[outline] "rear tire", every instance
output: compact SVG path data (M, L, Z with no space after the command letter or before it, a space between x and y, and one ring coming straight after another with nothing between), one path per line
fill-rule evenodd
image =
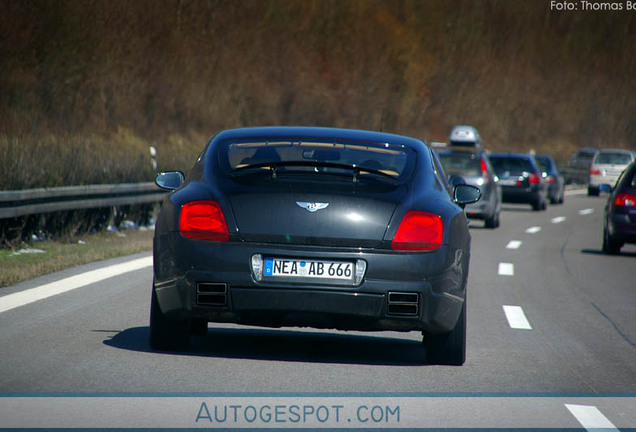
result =
M542 211L547 209L547 203L545 199L543 199L539 198L537 201L532 204L532 209L535 211Z
M206 320L197 319L193 319L191 323L191 325L190 334L196 336L204 336L207 334L208 330L208 321Z
M620 253L620 250L623 245L623 243L612 238L609 232L607 225L605 224L603 232L603 240L602 249L604 253L611 255L616 255Z
M488 228L493 229L499 227L500 224L499 219L500 216L498 212L496 212L491 216L485 219L485 227Z
M176 321L166 318L159 305L155 289L153 284L150 315L150 346L154 349L164 351L180 351L187 350L190 346L190 320Z
M599 196L599 188L591 186L588 186L588 196Z
M426 350L426 361L428 364L461 366L465 363L466 355L466 304L465 302L457 322L454 328L450 333L438 335L424 333L424 343Z

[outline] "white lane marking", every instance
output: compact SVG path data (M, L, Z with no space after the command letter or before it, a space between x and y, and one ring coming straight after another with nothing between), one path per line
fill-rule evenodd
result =
M540 231L541 231L541 227L535 226L527 228L525 232L528 233L532 234L537 233Z
M506 247L508 249L519 249L520 245L521 247L522 242L517 240L513 240L509 242Z
M531 330L532 328L526 317L524 312L522 308L518 306L510 306L504 305L503 308L507 319L511 328L516 329L526 329Z
M514 275L514 265L511 263L499 263L498 268L498 274L501 275L510 276Z
M566 407L585 429L589 431L602 429L604 431L618 431L618 428L614 425L599 411L597 407L593 406L577 405L565 404Z
M579 215L587 215L592 214L594 213L594 209L588 208L586 209L579 210Z
M565 221L566 219L566 217L562 216L560 217L556 217L551 220L552 223L555 224L561 223Z
M129 272L152 266L152 256L149 256L128 262L94 270L37 287L0 297L0 313L34 302L40 300L73 290L91 284Z

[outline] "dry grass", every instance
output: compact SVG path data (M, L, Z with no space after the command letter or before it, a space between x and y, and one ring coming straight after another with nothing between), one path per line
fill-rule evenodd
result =
M105 232L74 238L72 242L49 241L43 242L35 242L29 245L25 245L24 249L31 248L45 251L43 253L28 253L16 255L14 251L8 250L0 250L0 288L39 276L90 262L152 250L153 230L125 230L120 233Z
M0 178L0 190L100 182L152 180L147 148L152 145L159 149L159 169L177 168L187 170L210 135L230 127L289 124L349 127L396 132L436 141L445 140L453 124L475 124L492 150L533 148L565 160L573 149L583 146L636 146L636 82L633 78L636 60L636 15L628 12L551 12L549 1L467 0L318 0L281 0L101 1L67 0L56 2L0 2L0 171L15 174Z

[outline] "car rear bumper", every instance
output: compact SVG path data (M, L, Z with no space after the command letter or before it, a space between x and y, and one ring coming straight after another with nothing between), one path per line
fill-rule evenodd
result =
M609 226L610 228L610 235L616 239L628 243L636 243L636 214L614 213L611 218Z
M482 201L481 199L478 203L472 204L466 206L465 211L468 217L478 219L484 219L493 216L496 210L494 204L487 201Z
M544 189L529 188L515 187L507 187L503 186L502 189L502 198L504 202L513 203L525 203L532 204L537 202L545 198L546 194L546 190Z
M167 317L177 320L197 318L211 321L275 327L290 326L340 329L345 330L415 330L442 333L452 330L464 305L469 256L465 251L444 246L434 253L354 252L336 252L313 248L302 251L265 247L223 246L223 255L219 256L208 246L195 255L199 259L187 262L161 262L161 256L155 256L155 289L161 310ZM256 282L250 271L250 257L255 253L286 256L293 254L309 259L328 255L330 259L364 259L367 263L367 273L359 286L340 286L301 282ZM195 244L200 242L178 242Z
M615 186L618 179L620 175L590 175L589 180L589 185L593 187L598 187L602 185L608 185L611 189Z

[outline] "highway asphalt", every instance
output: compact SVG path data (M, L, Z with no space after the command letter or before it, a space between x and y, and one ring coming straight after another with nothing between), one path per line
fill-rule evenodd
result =
M471 221L472 247L468 293L468 355L463 367L428 366L422 363L423 351L418 333L369 333L298 329L271 329L211 324L207 335L196 339L191 353L153 353L148 344L148 318L152 274L150 253L94 263L28 281L0 290L0 427L6 427L8 404L26 403L25 396L82 396L108 395L115 399L129 395L152 398L178 395L245 398L256 395L302 400L309 397L357 399L378 396L380 406L393 406L381 416L386 420L400 403L402 420L429 427L487 427L494 424L507 427L584 427L599 424L607 428L636 428L636 246L625 246L619 256L607 256L601 250L603 208L607 196L588 197L581 191L569 191L563 205L553 205L543 212L532 212L529 206L504 204L500 229L485 229L481 221ZM314 411L314 423L295 423L293 412L281 408L280 418L286 426L326 425ZM195 425L200 426L214 415L197 400L193 401ZM28 416L14 413L10 420L21 426ZM243 412L247 426L259 423L250 423L250 410ZM369 426L357 415L355 425ZM414 412L413 405L430 408ZM340 412L332 410L329 422ZM591 417L601 423L587 423Z

